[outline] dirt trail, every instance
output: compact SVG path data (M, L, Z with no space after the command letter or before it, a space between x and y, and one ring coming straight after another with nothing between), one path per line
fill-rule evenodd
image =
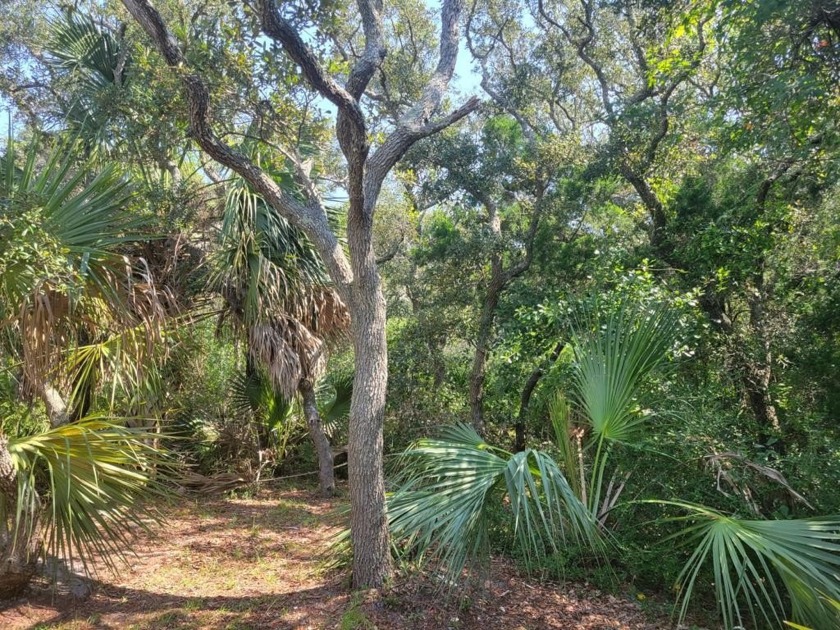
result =
M89 630L106 628L163 630L364 629L516 629L646 630L672 627L668 621L655 622L633 602L575 585L551 586L524 579L507 562L494 561L488 581L468 598L442 598L421 579L405 580L389 591L349 594L345 576L324 571L324 555L333 536L342 524L342 499L318 500L310 489L262 490L256 498L186 500L166 509L168 523L153 534L139 537L136 556L129 557L128 565L118 576L100 570L90 596L84 602L62 593L54 594L45 583L36 583L29 594L0 608L0 630L55 628L66 630Z

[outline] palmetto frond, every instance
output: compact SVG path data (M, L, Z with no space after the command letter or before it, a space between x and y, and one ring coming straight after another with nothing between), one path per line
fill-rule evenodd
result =
M344 331L349 323L346 307L332 288L322 262L305 235L276 213L242 181L237 180L231 185L226 199L219 252L216 257L216 271L211 278L211 285L218 289L226 299L234 317L247 326L260 319L261 314L280 311L297 319L319 337L328 338Z
M275 212L241 180L235 180L230 187L226 198L216 272L211 279L211 284L221 291L237 318L248 326L263 313L280 310L293 317L304 318L311 299L311 288L326 286L327 276L319 258L303 234Z
M150 373L149 369L165 352L165 341L162 336L150 339L147 325L141 324L133 327L125 328L110 335L96 343L81 345L68 351L63 366L73 387L70 396L70 403L77 403L89 391L105 381L109 382L109 395L112 406L118 392L131 393L141 389Z
M148 344L156 340L160 324L166 314L165 293L157 289L142 261L133 261L118 252L122 245L136 239L142 221L126 210L131 201L131 187L112 165L96 171L89 163L78 163L75 144L63 144L52 150L41 165L37 144L30 145L19 167L15 143L10 141L0 163L3 175L0 181L0 237L6 245L0 255L0 321L17 330L26 371L37 380L43 379L58 362L59 354L75 344L78 329L86 329L92 339L105 330L115 333L126 327L145 326Z
M110 565L122 557L135 527L145 528L159 516L147 499L164 496L168 468L173 463L166 452L155 445L161 436L119 426L101 418L92 418L34 435L9 439L8 448L17 476L17 510L15 515L4 512L0 517L14 520L15 527L33 527L33 515L39 515L38 527L44 538L44 553L68 559L79 558L85 564L97 555ZM10 507L4 503L0 507L4 510Z
M126 61L122 43L108 30L100 27L92 18L77 11L70 11L51 23L49 49L56 66L63 70L91 83L94 87L101 88L116 83L118 69L124 68Z
M689 527L673 537L695 548L678 579L681 600L680 617L685 617L689 601L703 569L710 563L718 602L726 629L745 625L742 611L747 610L757 627L779 627L785 617L785 594L790 601L793 620L818 628L840 628L840 609L831 603L840 601L840 516L795 520L747 520L730 517L706 507L680 502L662 502L688 511L690 515L676 519L690 522Z
M529 561L557 548L561 541L572 540L597 546L595 528L586 508L579 500L550 456L539 451L531 450L510 454L490 446L468 425L460 424L443 430L439 438L420 440L402 454L398 464L398 488L388 499L389 524L393 539L424 556L439 560L446 570L450 584L455 584L468 560L484 558L489 554L488 513L493 503L507 497L514 522L515 540Z
M571 343L575 358L572 368L571 409L564 399L557 401L553 410L555 429L568 432L572 429L570 413L591 430L588 445L594 452L591 468L592 472L587 489L583 469L571 474L593 515L603 519L610 506L603 504L614 502L618 496L604 497L605 473L612 443L629 443L638 439L642 425L650 418L635 408L634 400L645 378L666 360L679 332L679 315L666 304L651 307L626 305L609 314L605 320L592 314L586 314L575 322ZM578 446L570 442L571 436L557 433L567 470L574 466L573 457L579 457Z
M67 120L73 130L79 137L98 142L103 139L111 114L108 103L114 99L109 93L123 84L130 61L127 48L120 37L98 23L92 18L77 11L68 11L51 23L47 48L49 53L48 59L60 74L73 81L75 95L66 112Z
M272 383L267 380L259 370L252 373L239 373L233 377L230 384L231 390L231 398L234 409L241 414L262 413L269 428L273 430L290 420L294 412L294 403L276 391Z
M317 383L316 397L325 432L332 438L336 432L339 422L349 417L353 390L353 375L339 376L328 375Z
M636 431L646 419L633 409L633 401L645 377L666 360L668 350L674 345L679 329L679 315L665 304L651 308L626 306L610 314L605 322L597 317L583 317L576 322L572 343L574 354L572 399L582 412L582 417L590 424L594 438L618 442L633 441Z

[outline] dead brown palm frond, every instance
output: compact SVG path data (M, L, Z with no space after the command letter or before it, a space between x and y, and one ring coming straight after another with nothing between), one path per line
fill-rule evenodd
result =
M103 342L127 329L142 327L148 355L152 345L160 342L163 322L171 308L171 296L156 286L148 265L141 259L132 259L124 254L127 245L137 240L141 221L127 209L133 196L129 182L112 166L97 170L92 163L78 163L75 144L60 145L42 162L37 144L28 149L23 168L18 168L14 142L10 142L5 155L0 160L4 176L0 180L0 238L8 245L0 254L0 320L16 337L27 383L42 390L44 384L67 385L67 377L59 369L68 350L92 343Z
M53 370L56 358L75 336L72 327L67 320L71 309L69 296L54 290L45 283L32 291L19 306L16 320L14 324L19 334L22 363L26 377L25 383L32 384L46 380Z
M168 291L156 288L152 277L143 266L132 265L127 259L121 259L114 269L100 275L111 284L108 291L99 291L94 288L74 301L67 294L45 287L37 289L22 302L17 320L26 382L33 385L49 381L63 389L66 385L73 389L73 399L80 392L79 387L110 377L112 401L118 387L124 389L130 383L141 382L145 364L160 357L166 350L164 330L169 313L176 310L174 299ZM91 371L94 367L99 370L98 375ZM122 272L126 274L122 279L117 274Z
M295 396L301 379L315 381L324 372L326 361L324 342L313 334L296 319L281 314L262 324L252 326L249 330L249 346L252 357L261 364L265 366L275 388L285 397L290 400Z
M334 288L327 286L317 286L311 288L310 308L302 320L303 324L315 334L329 343L336 340L346 338L350 325L350 316L349 311Z
M235 472L221 473L210 476L206 476L190 471L185 470L174 481L177 485L181 487L184 493L190 493L206 495L219 494L252 484L254 480L245 475Z
M71 387L70 404L76 404L87 392L106 382L109 396L112 407L118 391L129 392L139 389L145 381L150 370L165 358L167 347L162 336L160 343L150 342L147 326L143 323L130 328L124 328L94 343L77 346L67 351L60 366L60 373L67 374Z
M165 238L151 239L140 244L128 254L133 258L144 260L150 276L155 279L158 287L167 287L172 295L178 295L178 301L164 303L170 315L186 310L202 297L203 291L199 291L199 274L204 272L203 267L206 261L205 242L180 231ZM175 311L169 309L175 306Z

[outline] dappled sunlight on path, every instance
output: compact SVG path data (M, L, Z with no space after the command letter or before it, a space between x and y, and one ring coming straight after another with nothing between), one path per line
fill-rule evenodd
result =
M652 622L635 603L583 587L540 584L523 579L510 563L495 559L489 578L467 596L442 598L427 578L402 579L390 591L349 594L346 575L324 570L330 542L344 522L344 499L316 499L314 489L263 490L256 497L231 499L206 497L183 499L166 509L167 524L152 534L139 536L136 552L118 576L101 570L92 583L92 595L86 600L77 600L60 589L54 596L45 583L36 584L28 595L0 609L0 629L9 630L56 628L63 630L125 629L268 630L338 628L428 629L445 628L503 629L576 628L592 630L669 628L668 622Z

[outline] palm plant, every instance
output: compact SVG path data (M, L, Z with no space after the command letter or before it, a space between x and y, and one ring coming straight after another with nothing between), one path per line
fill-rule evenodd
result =
M353 375L339 375L329 374L318 382L316 389L316 396L319 412L322 419L325 431L331 440L335 438L339 430L339 423L349 418L353 387Z
M604 527L608 513L616 505L627 477L615 471L607 483L611 450L618 444L642 444L651 414L641 413L634 399L645 377L665 360L677 337L679 322L676 314L663 307L623 307L600 320L590 315L577 319L571 339L574 356L570 398L558 394L550 406L563 473L546 454L528 451L511 456L487 445L467 426L445 430L440 439L419 441L399 459L398 489L389 500L389 516L395 539L442 561L454 580L469 557L488 552L486 513L504 477L519 545L530 555L552 549L567 532L585 540L592 537L591 522ZM691 546L691 555L678 579L680 620L684 619L691 598L709 562L723 621L727 628L742 627L749 616L758 627L780 626L790 603L790 627L840 628L840 517L768 521L739 519L706 507L675 501L656 501L690 512L677 520L690 524L667 540Z
M50 37L47 43L51 65L73 85L72 99L65 107L65 120L72 133L86 141L91 148L109 149L109 125L116 119L114 110L115 96L123 86L131 63L128 48L120 36L103 27L91 17L71 8L50 24Z
M727 516L707 507L678 502L664 502L690 511L690 515L677 520L689 520L690 526L670 538L695 547L678 580L680 597L680 622L685 616L694 589L706 561L712 560L715 589L725 627L743 626L743 606L759 626L780 625L786 611L779 582L784 585L795 619L828 628L838 624L837 611L829 603L838 599L840 568L840 520L836 517L804 520L772 521L746 520ZM676 313L663 306L651 309L621 308L601 322L590 316L579 319L574 327L571 403L559 393L550 409L563 468L591 514L603 526L611 509L616 505L628 476L615 471L606 484L609 455L615 444L642 445L646 434L644 427L653 415L639 411L634 398L644 378L663 362L677 338L679 323Z
M267 439L258 439L259 443L268 441L269 453L260 452L260 470L269 463L282 461L294 446L303 428L304 438L307 425L300 399L289 400L283 396L261 370L251 368L235 375L231 382L231 398L234 410L241 416L257 419L257 427L267 434ZM336 377L328 375L319 380L315 387L315 395L319 414L325 435L331 440L337 435L340 422L348 417L352 390L352 377ZM263 445L258 443L257 449ZM256 482L260 475L258 471Z
M687 528L669 538L694 548L678 579L680 612L680 622L684 619L692 595L704 568L711 560L713 581L720 612L726 628L744 627L748 615L758 627L780 627L788 609L785 598L789 599L792 619L815 628L840 628L840 609L836 604L840 599L840 516L793 520L748 520L727 516L707 507L680 502L662 502L690 513L675 520L689 521Z
M16 144L11 139L0 161L0 237L7 245L0 254L0 317L8 349L20 356L27 386L44 400L54 426L69 421L71 412L60 390L71 371L67 365L84 365L85 353L74 355L73 351L94 342L120 348L120 353L107 353L112 374L135 371L155 352L166 313L164 306L165 292L158 289L141 261L133 261L120 252L126 244L136 239L143 220L125 209L131 202L131 187L112 165L96 171L90 163L78 163L74 143L60 143L43 159L36 142L28 148L19 167ZM101 359L105 346L99 347Z
M618 444L639 444L645 437L644 425L650 421L651 415L640 410L635 398L645 378L665 361L679 334L679 315L666 305L642 306L625 305L613 311L604 319L586 313L575 321L570 343L574 353L569 400L558 392L549 408L564 471L593 516L603 525L609 512L615 505L623 489L626 477L617 472L606 482L611 450ZM591 466L584 466L584 453L591 453Z
M331 448L318 409L315 385L324 371L328 342L343 333L350 323L345 306L329 284L321 261L303 234L268 208L267 204L240 179L235 179L228 189L216 272L210 283L220 291L226 302L221 319L231 319L247 336L249 356L265 368L273 385L287 401L301 395L303 410L318 457L320 489L323 495L332 495L335 486Z
M582 504L549 454L531 449L512 454L488 445L469 425L460 424L442 430L438 438L419 440L401 455L396 466L398 488L388 499L389 528L394 541L422 560L436 560L444 567L448 584L454 585L468 561L486 559L489 555L489 524L493 507L508 504L513 519L515 540L529 567L534 560L549 552L558 552L559 542L568 541L599 547L597 535L586 505Z
M145 528L160 519L149 499L166 495L167 466L172 463L166 452L155 446L156 441L142 430L129 429L102 418L89 418L81 422L60 426L38 434L10 438L0 434L0 600L12 597L27 585L35 574L38 555L62 558L73 564L74 559L80 560L87 571L90 559L97 557L113 569L129 544L135 527Z
M143 222L128 210L131 203L131 187L112 165L98 170L88 162L78 161L75 143L59 142L45 156L34 142L21 157L11 138L0 161L0 239L5 243L0 255L0 329L3 333L4 350L20 362L25 385L44 400L53 429L26 435L0 435L0 596L8 596L23 587L32 576L38 553L86 559L96 552L107 561L119 556L133 524L143 524L152 513L139 499L160 493L163 473L155 469L166 458L151 435L94 418L71 424L70 407L108 371L117 382L128 375L138 375L145 360L156 353L165 311L161 295L146 268L122 253Z
M275 462L285 458L291 444L301 430L300 417L295 402L287 399L279 392L261 370L251 368L234 375L231 382L231 399L234 411L241 417L246 417L250 420L256 420L257 432L265 435L256 437L255 446L258 450L265 445L272 451L270 459Z

